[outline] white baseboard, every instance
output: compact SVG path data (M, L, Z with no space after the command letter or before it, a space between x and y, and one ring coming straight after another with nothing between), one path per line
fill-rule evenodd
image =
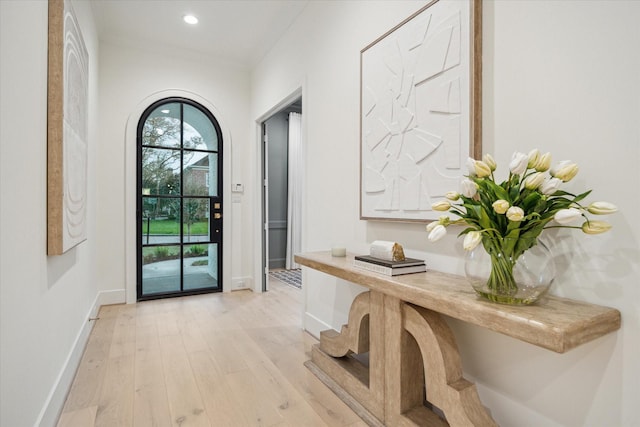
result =
M232 291L245 289L253 289L253 278L250 276L245 276L241 277L238 277L232 278L232 285L231 289Z
M99 292L97 299L99 303L98 308L104 305L122 304L126 302L126 293L125 289L118 289L120 290L103 291Z
M125 290L104 291L99 292L96 297L86 316L86 320L81 327L64 364L59 374L40 414L35 424L36 427L55 427L64 405L65 400L67 396L79 365L94 322L89 320L96 317L101 306L121 303L125 303Z
M326 323L309 313L305 311L303 322L304 329L318 340L320 336L320 332L328 329L332 329L332 327Z

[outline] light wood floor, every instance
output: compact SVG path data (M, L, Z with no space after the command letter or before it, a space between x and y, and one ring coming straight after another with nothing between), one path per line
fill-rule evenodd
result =
M355 414L303 366L311 346L317 341L301 329L302 291L271 279L269 292L265 294L240 291L144 302L133 305L103 306L95 324L57 427L126 426L210 426L214 427L259 426L338 426L367 427Z

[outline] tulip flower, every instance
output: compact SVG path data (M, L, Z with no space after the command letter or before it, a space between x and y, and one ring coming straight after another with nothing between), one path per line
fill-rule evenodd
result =
M477 184L473 181L469 179L463 179L461 183L461 194L464 196L468 198L472 198L476 195L478 188Z
M495 212L499 214L504 214L508 210L510 206L509 202L505 200L500 199L500 200L495 201L492 205Z
M538 149L534 149L529 152L528 157L528 162L527 166L529 169L534 168L534 167L538 161L540 154L539 150Z
M478 178L482 178L487 177L491 175L491 170L489 166L485 163L482 161L475 161L475 172Z
M537 162L534 166L534 169L539 172L543 172L547 171L550 167L551 161L551 154L548 152L539 157Z
M507 218L511 221L516 222L522 221L524 218L524 212L522 208L516 206L512 206L507 210L506 214Z
M593 202L587 207L587 211L593 214L600 215L611 214L617 212L617 206L611 203L607 202Z
M582 231L587 234L600 234L606 232L612 228L611 224L604 221L591 220L593 221L587 221L582 224Z
M426 226L426 230L427 232L431 232L439 223L438 221L432 221Z
M458 192L452 191L447 191L449 192L445 193L445 198L452 201L456 201L460 198L460 194Z
M447 232L446 227L440 224L437 224L430 232L428 236L428 240L431 242L435 242L435 241L439 240L445 236Z
M567 160L562 161L555 167L550 170L550 174L554 177L566 182L570 181L577 173L579 168L576 164Z
M429 223L426 227L426 232L431 232L436 226L441 225L446 226L451 222L449 216L445 215L443 215L439 217L438 221L433 221Z
M545 178L544 174L540 173L541 172L537 172L530 175L525 179L524 184L525 188L530 190L534 190L536 189L544 182Z
M557 191L562 183L561 179L556 178L553 178L549 179L545 179L543 183L540 185L538 189L542 194L547 195L552 195Z
M496 161L494 159L490 154L485 154L482 159L484 163L488 165L491 170L491 171L495 171L497 167Z
M432 209L436 211L446 211L450 209L451 205L449 201L443 200L445 201L439 201L435 203L432 204Z
M525 153L515 152L512 157L511 161L509 165L509 168L512 174L521 175L527 170L528 162L528 157Z
M469 174L471 177L475 176L476 172L475 167L475 159L474 159L470 157L468 158L467 159L466 164Z
M566 225L571 223L578 218L582 216L582 214L579 209L573 208L569 208L567 209L562 209L558 211L554 214L554 220L562 225Z
M468 251L470 251L474 249L482 240L482 233L478 231L470 231L472 232L467 233L464 240L463 245L464 249Z

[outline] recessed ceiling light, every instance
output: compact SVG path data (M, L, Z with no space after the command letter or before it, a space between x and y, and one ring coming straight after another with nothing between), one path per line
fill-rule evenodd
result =
M192 15L185 15L184 14L183 19L187 24L194 25L198 23L198 18Z

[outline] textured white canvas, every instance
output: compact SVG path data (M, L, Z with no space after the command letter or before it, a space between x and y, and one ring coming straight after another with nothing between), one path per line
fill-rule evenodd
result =
M63 110L63 202L62 225L63 253L86 239L87 173L88 127L88 55L76 17L68 0L64 4L64 27Z
M431 210L431 204L450 190L456 190L461 177L466 173L465 161L469 154L471 135L470 119L471 115L471 2L441 0L429 6L362 51L361 60L361 217L368 219L423 220L436 219L440 214Z

